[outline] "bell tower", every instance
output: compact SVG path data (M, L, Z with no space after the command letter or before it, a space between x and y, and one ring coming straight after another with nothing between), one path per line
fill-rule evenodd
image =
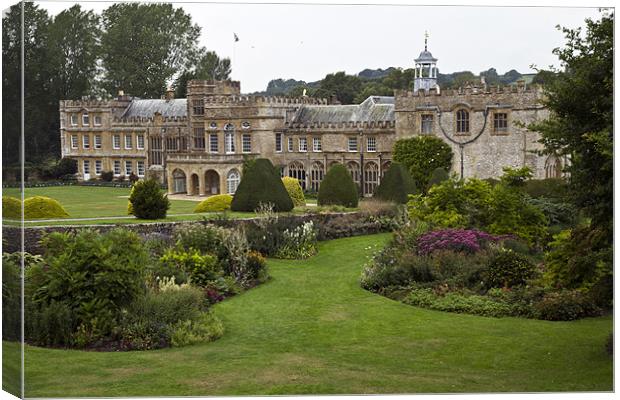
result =
M427 47L428 35L425 31L425 44L424 51L420 53L419 57L415 59L415 69L414 88L414 92L418 92L420 90L424 90L428 92L430 89L435 88L439 89L437 82L437 69L436 65L438 60L432 56Z

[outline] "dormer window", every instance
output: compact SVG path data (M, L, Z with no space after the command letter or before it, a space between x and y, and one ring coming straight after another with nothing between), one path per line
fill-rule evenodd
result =
M467 110L463 109L459 109L456 114L456 132L459 133L469 133L470 128L469 117L469 113Z
M246 130L250 129L250 123L246 121L242 123L242 129Z

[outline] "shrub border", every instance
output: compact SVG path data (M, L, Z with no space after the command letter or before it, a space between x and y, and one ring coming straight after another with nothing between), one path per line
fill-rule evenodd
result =
M41 254L42 249L38 242L44 234L55 232L73 233L85 229L94 229L101 232L105 232L120 226L142 235L157 234L172 235L174 228L178 226L198 224L211 224L228 228L243 227L247 224L252 224L261 217L250 217L252 218L226 219L214 219L199 221L181 221L126 224L61 225L28 227L23 227L24 243L24 250L33 254ZM339 238L387 232L391 231L390 225L380 222L377 215L357 211L357 212L329 213L279 216L280 219L291 219L300 224L312 221L318 229L318 240L329 240ZM23 228L19 226L9 226L3 225L2 230L4 240L3 247L3 252L13 252L20 251L20 240ZM330 230L329 223L343 217L347 219L347 229L335 230ZM352 225L352 221L360 223Z

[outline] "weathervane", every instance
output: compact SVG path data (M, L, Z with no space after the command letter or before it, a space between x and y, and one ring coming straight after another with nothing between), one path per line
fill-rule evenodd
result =
M427 51L427 40L429 36L427 31L425 29L425 51Z

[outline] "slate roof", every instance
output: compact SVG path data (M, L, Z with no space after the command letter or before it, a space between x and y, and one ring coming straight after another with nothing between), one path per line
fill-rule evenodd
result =
M371 96L359 105L302 105L295 113L289 122L305 124L320 123L368 122L389 121L394 121L394 97L386 96Z
M164 117L187 117L187 99L174 99L170 100L158 99L134 99L122 115L123 118L132 117L152 117L157 111Z

